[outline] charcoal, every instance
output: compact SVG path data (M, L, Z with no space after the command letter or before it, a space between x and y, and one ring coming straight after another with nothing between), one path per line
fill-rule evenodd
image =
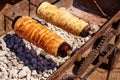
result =
M26 60L24 56L17 56L19 57L19 61L25 61Z
M16 50L17 48L18 50L18 45L16 43L13 48Z
M26 55L27 60L31 61L33 57L32 56L31 54L24 53L28 55Z
M11 49L12 49L13 45L14 45L13 42L8 41L7 43L7 47Z
M25 59L24 61L25 65L29 65L29 61Z
M25 47L24 49L26 53L30 53L31 51L30 52L29 48Z
M31 49L30 51L33 57L37 57L37 55L35 54L37 54L35 50Z
M23 51L23 47L19 47L17 50L18 53L21 53Z
M38 61L42 61L44 59L42 57L38 56L37 55L37 59Z
M24 47L26 45L22 42L18 44L19 46Z
M7 34L6 37L2 38L6 41L9 40L11 38L11 34Z
M37 71L39 73L43 72L45 69L43 65L39 65Z
M38 59L34 58L31 60L31 63L35 64L33 63L37 64L37 60Z
M33 69L36 70L37 68L37 64L32 64Z
M16 44L18 44L22 42L22 39L16 36L15 37L14 39Z

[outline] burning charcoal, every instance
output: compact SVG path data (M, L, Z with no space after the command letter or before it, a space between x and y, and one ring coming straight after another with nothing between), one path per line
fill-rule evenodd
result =
M18 44L22 42L22 39L17 36L16 35L14 39L16 44Z
M43 58L39 56L37 56L37 60L39 61L43 60Z
M53 69L57 66L56 65L53 61L51 64L51 69Z
M34 68L32 64L28 64L30 69L30 70L34 70Z
M46 64L48 69L52 69L58 65L51 59L47 59L47 63Z
M11 49L13 46L11 45L7 45L7 47Z
M37 54L35 50L33 49L30 50L30 51L33 57L37 57Z
M31 52L29 48L25 47L25 49L24 47L25 53L30 53Z
M33 58L31 54L25 53L27 58L29 61L32 60L32 58ZM29 60L29 59L30 59L31 60Z
M8 48L13 49L11 48L15 45L14 44L12 40L7 40L6 43Z
M47 65L46 68L46 70L52 69L53 68L49 65Z
M37 64L39 68L39 65L42 65L41 62L38 62Z
M32 59L28 57L25 56L25 58L30 64Z
M33 69L37 69L37 64L35 63L32 64Z
M16 55L18 55L20 58L23 57L25 58L25 53L23 52L17 52Z
M19 56L21 55L18 56L20 61L18 61L23 63L24 62L21 62L26 60L24 56Z
M37 60L38 59L34 58L30 61L33 63L37 64Z
M26 45L22 42L20 43L19 44L20 47L24 47Z
M45 69L43 65L39 65L38 68L37 72L40 73L45 71Z
M25 65L29 65L29 61L25 59L24 61Z
M7 34L6 37L2 38L6 41L11 38L11 34Z
M22 46L21 48L20 46L17 50L18 53L21 53L23 50Z
M13 48L16 50L18 49L18 44L15 44Z

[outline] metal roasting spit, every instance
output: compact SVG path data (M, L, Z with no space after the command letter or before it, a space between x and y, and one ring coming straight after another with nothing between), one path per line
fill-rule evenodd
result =
M40 80L89 80L98 79L97 77L101 77L100 79L106 80L111 78L112 80L111 73L112 75L111 67L108 68L108 66L112 66L112 64L114 57L112 57L118 53L119 53L119 38L120 32L119 34L120 28L120 11L118 11L111 19L109 16L109 20L106 18L104 18L95 14L93 10L92 13L91 10L80 5L78 4L82 4L79 1L75 0L14 0L6 1L8 0L4 0L0 1L1 6L0 7L0 36L1 34L0 43L0 55L0 68L1 70L0 75L0 79L15 79ZM14 33L14 29L13 31L12 26L13 20L18 16L28 16L32 18L44 26L45 26L53 32L61 37L67 41L73 49L72 48L72 53L65 57L61 57L59 56L55 57L50 55L42 49L37 47L23 39ZM85 37L72 35L72 34L57 27L49 23L44 20L37 17L37 10L40 5L43 1L47 1L63 10L67 11L71 14L81 19L82 19L89 24L90 28L89 32L90 34ZM103 76L103 73L100 73L98 68L103 69L101 70L106 71ZM104 64L107 68L107 70L102 67L100 67ZM86 10L84 9L90 10L90 12L83 11ZM94 74L102 74L101 76L97 75Z

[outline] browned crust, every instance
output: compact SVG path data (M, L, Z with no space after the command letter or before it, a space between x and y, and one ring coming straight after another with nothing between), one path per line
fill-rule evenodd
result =
M57 56L59 52L60 55L62 53L67 54L67 51L63 51L66 50L71 50L71 48L68 48L63 50L62 51L60 47L61 47L60 45L64 43L66 44L65 47L70 47L70 45L62 38L51 31L42 25L38 23L38 22L27 16L23 16L21 17L15 22L14 27L15 33L22 37L23 38L34 44L39 47L40 47L46 51L47 52L55 56ZM64 47L63 45L62 47Z
M38 17L39 17L45 20L46 21L51 23L69 32L75 35L79 35L80 33L84 28L85 27L89 24L88 23L81 19L80 19L66 11L59 8L47 2L44 2L38 7L37 12Z

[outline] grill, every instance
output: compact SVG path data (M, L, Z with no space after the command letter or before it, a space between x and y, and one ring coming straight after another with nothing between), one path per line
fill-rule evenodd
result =
M108 75L108 80L110 78L112 77L109 77L112 73L110 73L110 69L106 69L100 68L93 70L89 72L93 66L97 66L94 64L94 61L100 58L97 58L102 55L97 55L96 57L89 66L90 67L86 67L87 69L84 73L84 69L78 68L83 65L84 65L83 61L87 60L86 56L90 57L89 56L90 53L99 42L95 42L102 36L106 36L107 32L108 34L112 27L112 25L119 25L120 16L120 12L119 12L112 18L100 13L99 11L95 11L87 8L79 4L82 4L87 5L83 3L76 0L19 0L12 0L10 1L6 1L0 2L0 4L3 3L0 7L0 36L1 34L0 50L2 54L0 56L0 64L1 64L0 68L1 70L0 75L0 79L21 79L34 80L32 79L39 80L72 80L77 79L84 80L87 78L89 80L95 79L99 79L96 77L100 77L100 79L106 80ZM12 28L12 23L16 16L28 16L39 22L41 24L45 26L52 31L67 41L72 47L72 53L69 55L65 57L55 57L49 54L42 49L37 47L33 44L23 39L14 33L14 31ZM84 20L85 21L90 24L91 28L90 29L90 33L87 37L77 36L76 36L57 27L37 17L36 12L39 5L45 1L47 1L54 5L55 5L60 8L67 11L77 17ZM117 37L119 36L119 28L116 29L118 30L114 29L118 32L115 35L111 34L112 36ZM112 53L108 55L110 58ZM100 51L104 50L105 49L100 49ZM108 58L105 58L107 62ZM111 64L105 63L107 64L107 66ZM101 43L103 42L100 43L105 46L107 46ZM86 63L85 67L87 65L87 61ZM85 74L88 72L87 76ZM106 52L110 52L109 50ZM103 41L106 43L108 42ZM116 56L115 59L117 59ZM94 71L93 73L91 72Z

